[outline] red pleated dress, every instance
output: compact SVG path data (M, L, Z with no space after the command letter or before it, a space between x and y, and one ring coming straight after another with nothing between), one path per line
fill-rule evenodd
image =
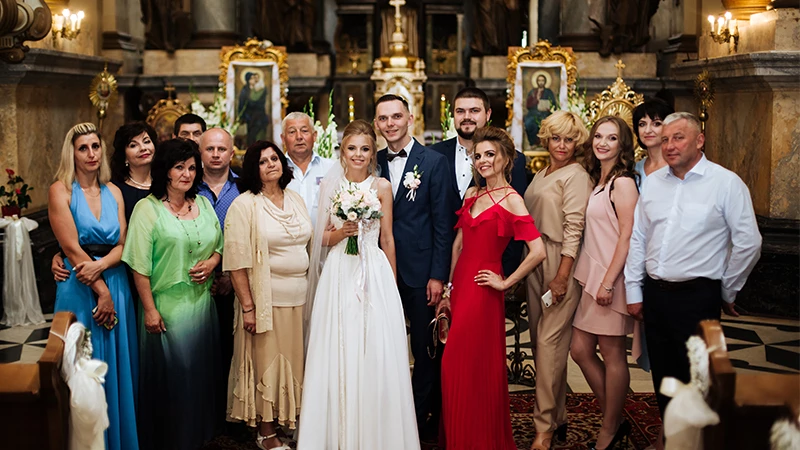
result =
M455 228L462 228L463 247L453 274L453 290L451 296L452 321L443 356L441 374L442 378L444 441L447 450L517 450L512 434L507 376L504 294L492 288L480 286L473 280L479 270L487 269L502 275L502 254L511 239L530 241L540 236L530 215L516 216L500 205L501 200L473 218L470 211L478 196L468 199L458 212L459 218Z

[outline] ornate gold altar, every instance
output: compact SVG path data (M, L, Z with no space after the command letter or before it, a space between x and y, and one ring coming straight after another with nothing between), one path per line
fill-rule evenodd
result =
M395 30L392 35L389 54L375 60L373 64L373 73L370 78L375 82L376 86L374 96L375 100L388 93L401 96L408 101L410 112L415 116L411 134L424 143L424 117L423 113L424 99L423 85L427 79L425 72L425 64L423 60L409 54L406 37L402 28L402 17L400 13L400 6L405 5L405 0L390 0L390 4L395 7Z

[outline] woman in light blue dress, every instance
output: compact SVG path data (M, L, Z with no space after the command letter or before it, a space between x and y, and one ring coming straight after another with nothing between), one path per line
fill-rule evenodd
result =
M126 272L120 262L126 229L122 196L118 188L109 183L110 173L105 156L105 147L94 124L84 123L75 126L67 133L62 149L61 159L55 182L50 186L48 209L51 226L64 254L64 265L71 275L65 280L57 283L55 311L71 311L90 332L94 358L107 362L108 368L104 385L108 407L109 427L105 433L106 449L138 449L136 418L136 398L138 378L138 352L135 317Z

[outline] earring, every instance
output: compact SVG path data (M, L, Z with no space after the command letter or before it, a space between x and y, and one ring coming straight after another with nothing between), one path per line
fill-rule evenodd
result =
M129 163L126 159L125 163L125 167L129 167Z

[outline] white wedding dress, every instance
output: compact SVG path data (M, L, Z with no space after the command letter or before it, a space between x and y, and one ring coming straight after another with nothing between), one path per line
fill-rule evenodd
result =
M399 450L420 449L410 377L404 313L395 279L388 260L378 245L380 230L379 220L373 220L361 231L359 256L345 254L346 238L330 249L318 282L310 323L298 441L298 450ZM372 175L358 185L363 189L369 188L373 180Z

